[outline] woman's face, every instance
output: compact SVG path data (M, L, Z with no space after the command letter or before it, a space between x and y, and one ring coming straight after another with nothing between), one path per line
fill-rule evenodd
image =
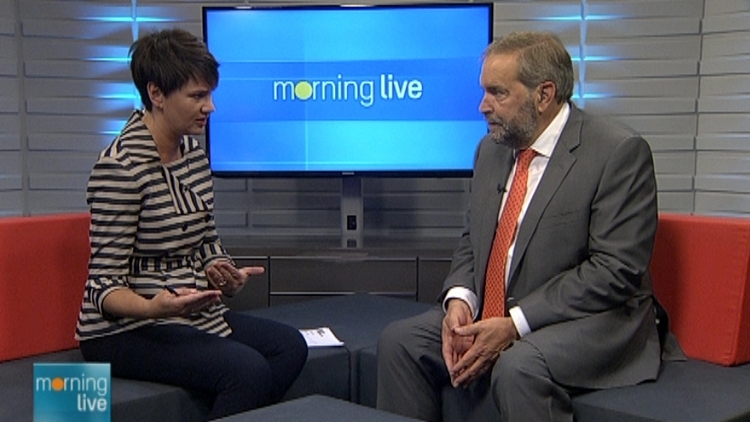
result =
M191 135L201 135L203 132L207 123L208 117L215 109L212 99L212 88L204 82L192 79L181 88L173 92L163 100L163 115L172 132L181 136L186 134Z

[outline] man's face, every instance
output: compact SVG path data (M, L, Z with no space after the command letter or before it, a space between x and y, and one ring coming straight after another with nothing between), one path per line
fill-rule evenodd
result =
M209 114L215 110L212 100L212 89L208 84L191 79L190 81L178 90L174 91L168 96L164 98L163 107L164 114L173 131L180 136L187 134L192 135L198 135L202 134L207 122Z
M517 79L517 56L513 54L489 55L483 63L480 80L484 93L479 109L485 116L488 125L490 136L495 142L516 149L522 149L531 145L535 141L538 119L536 106L532 93Z

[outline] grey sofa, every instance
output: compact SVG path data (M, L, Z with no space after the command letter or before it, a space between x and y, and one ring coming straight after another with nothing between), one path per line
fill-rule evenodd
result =
M328 396L371 407L375 405L377 382L377 341L380 331L392 321L421 313L434 305L368 294L355 294L301 302L249 311L250 314L287 323L300 329L327 326L344 342L344 347L311 348L307 363L300 376L287 393L285 400L316 394ZM665 362L659 381L625 388L589 393L575 398L574 404L577 422L733 422L750 421L750 364L728 367L691 359L686 362ZM151 383L114 379L112 389L112 422L129 421L179 422L203 420L209 407L206 399L179 388ZM76 349L0 363L0 421L31 421L33 412L32 371L34 362L81 362L80 352ZM448 387L444 393L444 422L495 420L497 415L491 400L471 401L470 390L453 390Z

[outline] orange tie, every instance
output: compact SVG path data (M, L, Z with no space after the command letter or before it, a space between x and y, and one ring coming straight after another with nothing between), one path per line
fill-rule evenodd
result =
M536 153L531 149L525 149L518 152L517 163L512 183L494 237L487 268L485 286L485 293L482 319L505 316L505 296L506 292L505 281L505 271L509 248L516 234L518 220L527 190L528 168Z

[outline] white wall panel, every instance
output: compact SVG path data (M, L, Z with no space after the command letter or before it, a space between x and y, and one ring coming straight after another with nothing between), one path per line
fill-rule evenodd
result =
M701 214L733 215L731 216L745 215L750 208L750 195L746 194L723 193L703 192L698 191L695 195L696 196L695 207L695 212Z
M29 151L67 151L76 152L81 151L92 152L97 154L113 141L115 135L103 134L58 133L42 133L28 136L28 147Z
M659 174L657 177L657 186L660 191L671 191L692 192L694 185L692 176L683 174Z
M12 135L20 133L20 124L19 119L17 114L13 113L0 113L0 133L5 134L10 134Z
M18 2L22 32L20 46L24 72L19 79L24 97L23 105L25 174L27 182L25 212L32 214L86 209L84 198L86 183L97 154L121 128L134 106L133 88L122 88L124 84L131 85L127 68L127 50L133 38L133 24L127 20L132 16L132 3L123 1L52 1L25 0Z
M626 115L638 115L647 114L651 115L680 114L695 113L695 98L596 98L594 99L587 99L585 108L590 111L604 114L621 116ZM587 91L589 95L593 92Z
M713 0L705 2L705 12L707 17L712 17L716 15L731 15L735 13L748 13L749 6L747 0Z
M716 96L712 97L703 96L699 99L698 106L698 111L704 113L720 112L735 113L750 113L750 95L734 95L721 97Z
M16 76L17 74L18 64L15 58L10 56L6 57L0 55L0 76ZM2 38L0 36L0 41Z
M699 34L700 30L700 20L696 17L688 17L680 18L670 17L661 19L650 17L645 19L627 19L619 18L615 20L598 21L596 20L588 22L587 36L598 39L611 38L629 38L635 35L639 37L673 35Z
M733 57L731 58L716 60L706 59L701 64L701 73L706 75L725 74L744 74L750 66L750 58L744 57ZM750 33L749 35L744 38L750 38Z
M705 175L696 176L695 181L695 189L699 191L707 191L722 192L727 191L737 193L746 193L750 194L750 175L746 174L707 174Z
M701 23L703 0L614 1L587 1L585 6L588 14L595 18L586 21L585 52L597 60L586 61L584 70L585 108L609 115L638 130L650 144L653 152L659 193L659 209L665 211L691 211L693 207L693 177L695 168L696 104L700 86L698 74L701 50Z
M624 79L651 78L656 77L680 77L688 75L698 75L698 58L685 59L663 60L659 59L641 60L623 60L619 59L610 61L599 61L587 63L587 77L592 82L609 80Z
M750 94L750 75L746 74L739 75L730 75L708 76L703 76L701 79L700 93L701 97L707 96L734 95Z
M29 190L27 197L30 210L30 215L51 214L59 213L80 212L88 210L85 200L85 191L77 189L78 190Z
M20 142L20 136L13 134L6 134L0 133L0 151L4 151L13 150L17 151L20 150L21 143ZM4 172L0 171L0 175Z
M705 33L718 32L743 31L750 30L750 13L747 9L747 4L745 4L745 10L734 13L711 16L707 15L704 21L703 28ZM718 1L716 0L707 0L707 2Z
M11 174L5 174L0 177L0 192L5 191L22 191L22 178L20 174L13 175Z
M658 192L658 202L659 210L663 212L691 212L694 207L694 192L676 192L672 191L670 192Z
M0 152L0 169L2 169L3 174L17 175L21 175L22 171L22 165L21 154L17 152Z
M699 135L696 139L696 149L701 150L717 150L750 151L750 133L729 133L715 134L707 133Z
M684 115L645 116L619 116L618 120L635 128L643 133L648 135L655 134L681 134L690 133L693 137L697 122L697 117L693 114L688 114Z
M120 62L109 62L88 59L79 61L67 60L27 60L25 63L25 75L30 78L48 78L71 79L79 79L83 78L90 79L118 79L126 77L130 77L129 72L125 65Z
M740 154L735 152L729 151L724 152L720 151L697 151L696 169L697 175L716 174L730 175L735 174L750 174L750 155L746 154Z
M654 153L654 163L656 171L659 176L667 174L678 175L687 175L692 176L695 171L695 153L691 151L679 151L677 152L660 152Z
M63 151L64 152L53 152L49 151L39 152L34 151L28 154L29 160L28 166L28 171L32 178L35 174L56 173L73 173L84 174L87 178L97 158L97 153L83 153ZM78 169L84 169L83 171Z
M598 81L587 74L586 88L587 92L592 93L600 92L615 97L639 97L676 98L689 98L694 100L698 94L698 76L692 77L648 78L646 77L625 78L614 80L610 80Z
M698 60L700 56L700 34L677 36L632 38L613 40L589 40L587 46L587 54L591 56L604 57L614 60L629 59L655 59L659 60L693 58Z
M695 146L695 138L690 135L678 135L650 134L645 137L651 147L652 151L657 152L680 151L693 151Z
M662 211L750 214L747 188L742 188L750 169L750 3L746 0L601 0L573 1L495 1L495 35L517 30L550 30L558 33L575 58L577 103L592 112L610 115L642 132L653 149ZM127 68L127 50L136 34L177 25L201 36L202 5L270 5L331 3L320 0L256 1L0 0L0 215L32 214L84 208L83 195L92 160L120 129L137 100ZM223 234L336 235L339 229L340 179L216 179L216 220ZM470 184L466 179L364 179L365 228L378 233L457 234L462 223ZM137 24L127 19L132 16L143 18ZM402 3L397 0L376 3Z
M18 104L18 98L12 97L4 98L0 99L0 113L16 113L19 111Z
M80 191L80 186L85 186L88 180L88 174L71 174L62 172L58 173L52 172L48 172L43 174L37 174L29 177L29 188L32 190L65 190Z
M24 200L23 190L19 189L14 190L7 190L9 191L0 190L0 217L15 216L19 216L23 215L23 209L15 204L22 204ZM2 176L0 179L6 179L6 176Z
M26 105L26 109L27 113L40 114L59 115L63 114L76 115L128 116L133 109L133 103L132 99L110 99L92 98L36 98L27 100Z
M16 8L15 1L9 0L0 0L0 216L23 214L23 164L21 150L21 126L19 120L19 112L18 61L18 50L16 46Z
M589 15L611 16L618 19L628 17L649 17L653 18L666 17L700 17L703 11L703 0L591 0L586 2Z
M700 113L698 121L698 127L701 134L705 135L710 134L733 133L750 133L750 119L748 115L740 113Z

